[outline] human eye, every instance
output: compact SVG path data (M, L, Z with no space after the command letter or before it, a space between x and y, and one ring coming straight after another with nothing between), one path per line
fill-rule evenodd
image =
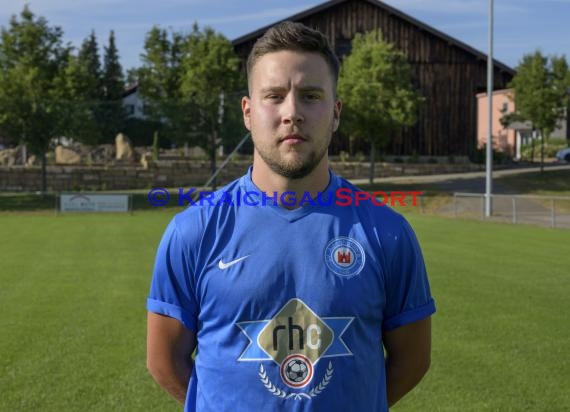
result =
M269 93L265 95L265 99L270 101L277 102L281 100L282 100L282 96L276 93Z
M307 92L306 94L305 92L304 98L308 101L312 102L313 101L317 101L321 99L321 95L319 93L313 92Z

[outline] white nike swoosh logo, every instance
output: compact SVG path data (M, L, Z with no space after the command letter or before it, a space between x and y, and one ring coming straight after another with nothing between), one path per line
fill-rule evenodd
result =
M220 262L219 260L218 265L219 269L224 270L232 266L245 259L249 257L251 255L246 255L246 256L224 263L220 258Z

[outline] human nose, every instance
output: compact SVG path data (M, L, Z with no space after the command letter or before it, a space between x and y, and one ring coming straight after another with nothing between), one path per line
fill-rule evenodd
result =
M304 121L304 117L301 112L299 103L297 102L295 97L289 96L286 100L284 105L282 106L283 114L282 119L283 123L287 125L294 124L299 124Z

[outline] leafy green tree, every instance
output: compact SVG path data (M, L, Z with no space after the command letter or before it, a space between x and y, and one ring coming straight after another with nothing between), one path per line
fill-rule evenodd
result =
M150 30L145 39L144 52L141 56L143 64L136 72L139 86L139 92L145 104L145 114L156 127L155 132L164 131L174 140L183 141L181 134L183 130L179 119L184 109L181 98L181 66L183 35L174 32L170 33L156 26Z
M226 141L233 140L242 136L236 135L235 118L236 109L240 107L236 100L236 92L241 89L246 89L239 71L239 59L235 54L230 41L209 27L200 30L197 24L194 24L192 33L185 39L182 63L182 73L181 84L182 100L195 109L188 112L185 122L197 145L203 148L209 155L212 174L216 169L216 151Z
M352 52L343 62L338 88L340 98L343 102L343 117L341 126L350 137L364 139L370 143L370 182L373 184L376 150L384 148L391 138L401 127L413 125L417 119L418 106L423 100L411 84L411 69L403 53L396 50L394 45L383 40L381 32L377 30L363 35L358 33L352 41Z
M126 83L128 86L132 86L138 84L139 80L138 69L136 68L130 68L127 70L126 79Z
M212 173L216 168L216 150L224 143L233 143L240 135L235 132L242 127L240 120L239 90L245 90L245 81L240 81L239 60L233 51L233 47L227 39L210 28L201 29L195 23L192 32L187 35L153 27L147 35L144 47L145 51L141 56L143 64L137 71L141 95L147 107L146 113L152 121L162 124L162 134L179 143L187 143L201 147L210 155Z
M70 53L67 57L61 75L54 79L54 108L56 106L60 124L59 131L61 136L65 136L87 144L96 144L100 139L100 129L97 117L97 111L98 107L92 99L91 91L92 79L87 67L82 59Z
M541 172L543 171L544 161L544 146L560 120L564 119L568 111L569 101L570 73L566 59L562 57L553 56L549 58L545 56L538 50L533 53L525 55L517 68L517 74L509 85L514 91L514 96L516 112L506 119L504 123L510 120L527 120L531 122L534 128L540 132L541 138Z
M117 133L123 130L125 126L127 115L122 103L125 81L123 71L119 61L119 56L117 48L115 44L115 35L111 30L108 45L104 49L104 60L102 78L101 82L103 94L103 100L101 106L101 127L103 139L106 142L113 141Z
M70 48L62 43L63 31L58 27L50 27L46 19L42 17L36 17L26 5L19 17L13 15L7 28L2 27L0 33L0 129L4 130L10 135L19 137L27 146L30 151L41 159L42 171L41 189L44 193L47 187L46 174L46 155L51 139L62 135L66 127L61 117L62 107L58 87L69 63Z

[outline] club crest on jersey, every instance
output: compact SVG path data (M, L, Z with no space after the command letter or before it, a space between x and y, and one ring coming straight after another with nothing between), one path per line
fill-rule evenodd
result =
M272 319L257 321L248 321L236 323L249 340L249 343L237 361L274 361L279 367L279 376L281 380L288 388L298 390L309 386L314 379L314 367L320 359L339 356L353 356L343 340L342 336L354 318L350 317L318 317L302 300L295 298L287 302ZM327 369L320 382L307 391L301 392L292 392L288 389L283 389L275 385L271 379L265 367L261 363L258 374L263 385L274 395L283 398L304 399L319 395L328 385L332 377L334 370L330 361Z
M349 278L358 275L364 267L365 261L365 255L363 247L354 239L346 237L339 237L330 241L325 248L324 258L328 269L337 275L342 277Z

